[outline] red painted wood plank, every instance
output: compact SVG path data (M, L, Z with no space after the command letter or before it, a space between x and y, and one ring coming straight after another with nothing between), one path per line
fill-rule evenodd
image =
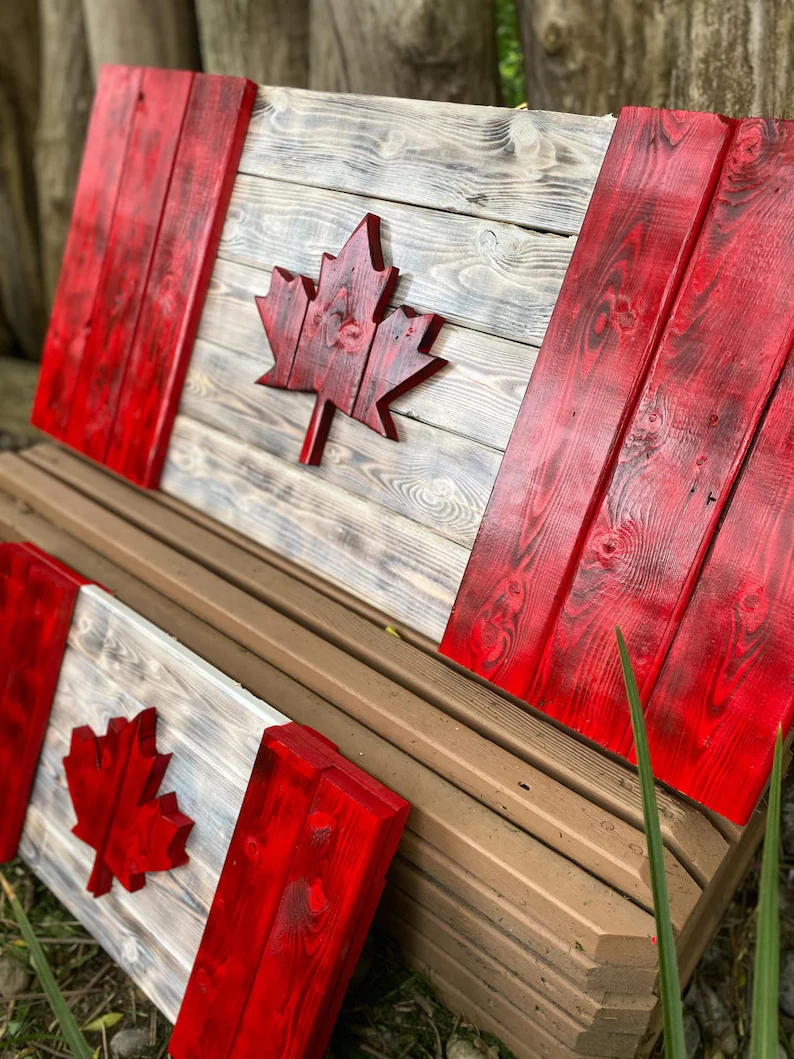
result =
M242 1014L278 909L297 846L319 781L320 769L290 747L277 728L265 733L246 793L206 927L169 1048L172 1059L213 1059L230 1054Z
M112 226L71 411L66 439L69 444L98 461L104 460L157 237L193 76L190 72L146 68L144 72Z
M214 1059L218 1056L259 1054L306 1059L322 1053L322 1041L328 1039L370 923L386 871L396 849L408 812L408 804L337 753L336 746L312 730L291 724L266 731L169 1049L173 1059Z
M40 429L61 439L65 437L74 394L104 262L142 77L141 68L106 65L100 71L58 284L42 356L41 370L32 413L32 423Z
M778 724L787 732L794 716L794 476L794 359L791 355L751 453L743 469L728 509L647 708L646 718L654 772L663 780L739 824L747 823L770 774Z
M600 508L588 532L579 564L527 700L603 745L627 756L632 744L628 707L613 633L617 624L624 633L643 702L647 702L696 580L734 481L788 354L794 333L794 124L754 119L740 122L710 210Z
M0 863L12 859L16 854L54 695L73 612L80 586L86 582L73 572L41 559L27 545L3 543L0 547L0 569L3 573L3 610L0 616L0 786Z
M157 794L171 758L171 754L158 754L156 744L156 709L142 710L134 719L111 718L105 735L96 736L89 726L73 730L70 753L63 762L71 797L78 821L72 832L97 852L87 888L97 898L110 891L114 876L131 893L144 887L147 872L172 870L189 862L184 848L194 822L179 811L176 793Z
M265 1059L305 1059L310 1048L319 1049L322 1042L317 1039L329 992L333 992L345 964L346 951L356 935L361 904L369 894L374 869L379 865L382 849L391 827L390 811L347 774L333 768L324 770L304 828L275 922L245 1009L232 1054L232 1059L246 1059L253 1054Z
M108 466L141 486L157 488L228 206L257 87L246 79L199 74L194 78L148 280L120 395L106 461Z
M625 107L621 112L600 175L441 646L442 652L516 695L525 696L566 586L575 569L584 535L601 500L605 481L644 379L717 180L733 125L717 116Z

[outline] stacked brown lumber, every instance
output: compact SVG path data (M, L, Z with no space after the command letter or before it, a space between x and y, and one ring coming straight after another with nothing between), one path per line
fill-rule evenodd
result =
M75 457L47 445L0 459L0 537L30 540L116 593L124 601L273 706L337 742L341 750L412 803L412 816L382 904L381 921L451 1005L501 1038L519 1057L630 1056L652 1039L656 1024L656 954L649 878L636 776L631 769L563 732L408 640L392 636L376 613L308 575L295 576L286 561L227 531L217 533L206 518L162 494L144 494ZM673 914L685 973L691 971L758 840L761 815L742 834L666 791L659 792ZM197 915L207 915L197 895Z

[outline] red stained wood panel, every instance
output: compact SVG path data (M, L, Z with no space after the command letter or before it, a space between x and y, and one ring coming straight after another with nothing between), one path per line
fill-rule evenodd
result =
M203 937L169 1048L172 1059L198 1059L230 1055L242 1013L283 894L296 848L319 781L318 763L306 760L278 736L278 728L264 736L249 783Z
M369 926L407 816L408 804L340 756L335 746L311 730L291 723L265 732L169 1050L174 1059L256 1055L313 1059L322 1055Z
M790 356L758 437L737 486L645 713L654 771L663 780L739 824L747 823L770 773L778 724L786 734L794 717L794 475L794 359Z
M626 696L613 633L617 624L624 632L643 701L647 702L698 576L702 562L759 421L782 370L794 336L794 124L754 119L740 122L703 229L601 505L588 532L579 563L527 699L606 747L628 756L632 740ZM757 512L745 509L748 526L756 523ZM675 769L666 778L678 788Z
M99 76L87 136L82 166L73 204L72 217L48 331L43 350L40 375L32 413L32 422L40 429L61 439L65 438L74 395L104 263L143 73L140 68L104 65Z
M15 858L55 691L79 587L86 582L67 568L43 558L31 545L0 544L0 655L0 802L4 810L0 814L0 863Z
M322 1044L317 1038L329 994L333 993L345 964L347 949L356 936L361 903L367 900L391 824L389 810L342 770L330 768L323 771L314 800L308 814L273 927L246 1006L232 1053L232 1059L246 1059L253 1054L265 1059L305 1059L310 1049L319 1050Z
M194 74L188 72L147 68L144 72L115 211L72 406L66 439L70 445L99 461L104 461L153 255Z
M157 487L159 480L222 230L257 87L246 79L197 74L193 81L143 301L119 397L106 464L142 487Z
M441 646L442 652L512 693L525 697L578 559L587 528L599 506L619 444L641 388L714 189L734 126L718 116L625 107L621 112L600 175Z

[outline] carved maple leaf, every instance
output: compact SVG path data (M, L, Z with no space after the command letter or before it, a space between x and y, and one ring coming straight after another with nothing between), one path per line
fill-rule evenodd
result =
M73 730L70 752L64 763L69 789L78 820L72 832L97 851L87 889L96 897L109 892L114 875L131 893L144 886L146 872L167 870L188 863L185 844L194 822L179 811L175 793L156 796L172 755L158 754L156 747L156 710L147 708L131 721L121 718L111 719L105 736L97 737L88 726Z
M317 399L300 457L300 463L319 465L334 413L337 409L393 440L399 440L389 409L390 402L443 367L447 361L428 354L444 320L435 314L417 315L412 308L402 307L384 321L384 313L397 282L398 268L384 266L380 240L380 218L367 213L337 257L323 254L317 291L307 277L295 276L280 268L274 269L269 294L256 300L275 360L274 368L256 382L267 386L317 393Z

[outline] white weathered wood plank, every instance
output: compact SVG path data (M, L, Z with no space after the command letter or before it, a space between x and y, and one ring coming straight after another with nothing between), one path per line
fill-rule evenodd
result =
M437 535L406 518L304 473L306 468L298 467L181 415L176 418L160 489L335 583L437 641L443 633L469 554L465 548Z
M536 347L507 340L446 322L432 350L449 364L439 373L394 401L391 407L393 412L460 435L504 451L539 351ZM218 258L215 265L198 332L199 338L254 358L262 365L260 375L273 365L273 356L254 298L269 291L271 272Z
M29 807L20 846L20 855L42 881L101 944L104 949L124 970L171 1022L176 1020L189 975L189 969L174 958L168 947L135 913L135 906L129 907L115 890L97 901L84 890L82 880L88 881L92 864L91 851L80 843L69 831L53 825L47 806L43 811L35 800Z
M459 436L404 417L399 424L400 442L383 437L362 424L338 412L334 419L320 466L302 468L304 475L327 481L404 516L471 550L501 461L501 452ZM312 394L282 391L253 384L262 367L256 360L197 339L179 410L184 414L297 466L315 400Z
M239 169L245 173L493 219L564 234L578 234L616 119L413 100L334 94L265 86L259 89Z
M262 733L267 727L289 723L289 718L254 696L148 621L97 586L89 585L81 589L67 641L113 678L123 674L123 686L132 696L174 719L198 747L203 745L211 756L219 744L229 748L229 761L246 783L258 749Z
M449 321L512 340L539 345L543 338L575 244L575 237L536 233L512 224L458 215L366 197L238 174L219 248L220 257L266 269L278 266L318 279L322 253L337 254L367 212L377 213L382 219L381 233L385 262L401 269L394 299L422 312L436 312Z

